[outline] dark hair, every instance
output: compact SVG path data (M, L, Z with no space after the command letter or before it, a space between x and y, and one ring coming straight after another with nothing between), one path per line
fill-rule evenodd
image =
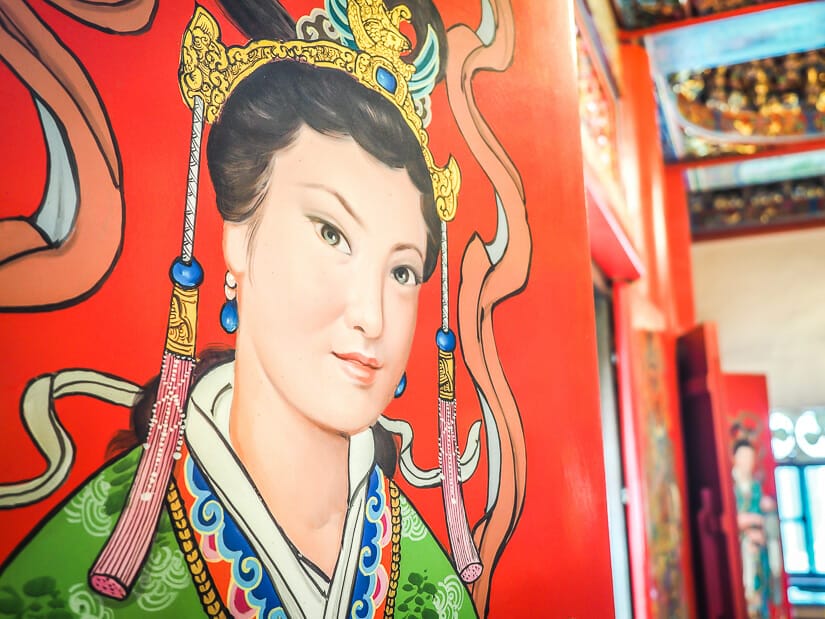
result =
M394 105L380 94L360 84L350 75L335 69L321 68L297 61L275 61L257 69L240 83L227 100L210 133L207 146L208 166L215 190L218 209L225 220L239 222L253 219L266 191L271 162L276 152L292 143L299 129L304 125L324 135L351 137L368 153L391 168L406 169L413 184L422 193L422 211L427 227L427 249L424 264L425 280L433 271L438 257L440 224L434 203L432 181L417 138Z
M732 453L735 455L738 450L743 447L748 447L746 448L754 449L754 445L750 441L746 439L739 439L734 442L732 449Z

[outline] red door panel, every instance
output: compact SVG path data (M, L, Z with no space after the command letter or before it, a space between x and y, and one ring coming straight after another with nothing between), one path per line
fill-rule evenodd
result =
M688 483L688 491L697 597L697 615L711 619L746 618L735 504L730 471L729 438L724 412L724 384L720 366L716 325L704 322L677 339L677 351Z

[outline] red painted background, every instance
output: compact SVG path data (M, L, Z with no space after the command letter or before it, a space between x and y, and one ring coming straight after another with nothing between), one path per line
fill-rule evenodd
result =
M500 560L493 582L490 617L525 616L603 618L613 616L599 419L594 318L583 187L570 8L567 3L515 1L517 41L513 66L504 74L481 74L475 79L478 104L523 176L534 246L529 280L524 292L501 303L494 312L499 355L521 411L527 442L527 496L521 522ZM180 38L193 9L192 2L161 2L150 30L138 35L110 35L85 26L42 1L31 0L32 7L76 55L96 85L109 116L121 156L126 210L122 255L104 285L88 300L57 311L0 314L0 338L4 352L0 380L0 406L5 448L0 451L0 481L11 482L35 476L45 466L19 420L19 399L31 378L65 368L91 368L142 383L158 372L166 325L170 287L168 267L179 250L191 117L179 94L176 80ZM4 178L0 217L28 215L35 211L45 182L45 147L32 99L9 68L0 64L0 134L4 135L0 158ZM128 426L128 411L87 398L59 400L57 408L78 449L70 480L54 495L38 505L0 513L0 557L6 557L43 515L103 463L106 445L117 430ZM439 323L437 282L431 282L422 290L418 329L408 372L409 390L387 413L410 420L417 431L415 459L423 465L436 466L436 355L433 337ZM442 85L434 94L431 148L440 163L452 152L462 168L463 182L457 219L451 226L451 256L455 266L470 235L477 231L487 241L495 233L495 208L491 186L465 146L450 116ZM220 253L220 224L206 170L202 168L195 252L206 271L200 302L199 347L232 342L218 326L224 269ZM468 375L460 365L457 375L459 443L480 412ZM447 543L439 490L410 492L441 541ZM447 26L461 21L476 27L480 9L474 2L437 2ZM486 494L484 461L465 491L471 522L480 517ZM235 45L244 41L224 22L224 40ZM287 4L297 16L318 3L296 2ZM451 283L453 304L459 279L454 269ZM203 4L218 15L211 1ZM50 285L45 281L20 285Z

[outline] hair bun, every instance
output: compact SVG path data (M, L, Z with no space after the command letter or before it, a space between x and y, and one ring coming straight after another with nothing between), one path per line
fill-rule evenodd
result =
M279 0L244 0L240 2L236 0L218 0L218 5L224 14L244 35L251 39L287 39L294 38L295 32L295 21Z

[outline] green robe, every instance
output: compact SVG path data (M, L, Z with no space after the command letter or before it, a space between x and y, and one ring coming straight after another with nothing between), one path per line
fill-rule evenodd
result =
M161 513L156 535L147 559L130 594L123 602L104 597L89 589L88 572L113 529L126 498L141 452L138 448L117 459L91 478L57 511L41 525L31 539L16 552L0 572L0 617L50 618L71 617L143 617L154 612L166 617L194 617L206 614L188 565L178 544L168 508ZM475 611L466 589L435 538L406 498L400 494L400 557L394 611L395 617L476 617Z

